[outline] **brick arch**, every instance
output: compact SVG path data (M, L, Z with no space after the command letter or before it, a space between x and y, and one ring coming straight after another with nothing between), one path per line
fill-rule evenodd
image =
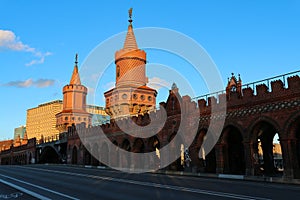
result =
M282 129L277 122L273 119L269 117L263 116L264 117L260 117L253 122L250 127L249 131L250 137L249 137L252 144L251 148L252 148L254 153L258 156L259 150L259 143L262 151L262 161L264 162L260 162L259 157L256 158L259 166L256 173L261 174L263 174L268 176L272 176L276 175L277 176L281 174L277 169L275 163L273 152L273 140L276 133L277 133L280 139L282 138ZM284 160L286 159L286 155L282 154ZM282 150L282 143L280 143L280 146ZM260 130L261 131L262 131L260 135L258 135Z
M230 122L229 123L225 123L223 128L222 131L222 132L219 139L219 143L223 143L222 144L226 143L226 142L228 138L228 134L230 133L226 132L225 131L225 130L231 127L233 127L233 128L238 130L239 134L240 132L243 139L243 141L248 138L245 137L245 135L243 135L243 126L238 123Z
M118 141L115 139L113 139L112 142L113 146L112 144L111 147L109 151L110 153L110 166L116 168L120 167L119 166L120 157L119 154L119 147L120 149Z
M97 142L94 142L92 146L91 147L91 156L92 154L91 164L95 166L99 165L100 156L99 153L99 146Z
M245 151L243 143L244 139L242 132L242 128L239 124L235 123L227 123L224 127L222 131L221 138L220 136L219 143L223 145L222 146L221 150L222 152L224 163L222 167L224 168L224 173L235 174L244 174L246 165L245 164Z
M141 153L144 152L145 148L145 142L140 138L136 139L135 139L133 143L133 147L131 148L133 148L133 152L137 153Z
M132 147L131 141L127 138L124 138L121 143L121 148L127 151L131 151ZM127 141L129 145L127 147Z
M85 146L84 144L83 153L83 157L84 155L83 159L83 163L86 165L90 165L91 163L91 156L90 149L91 151L91 146L90 144L86 144Z
M79 149L75 143L73 146L72 144L71 150L72 154L71 152L71 163L74 164L78 164L78 151ZM76 149L76 153L75 151Z
M254 130L257 125L262 122L265 122L269 124L276 129L280 139L282 136L282 129L278 123L273 118L266 116L262 116L256 119L251 122L249 128L248 135L245 136L248 138L249 138L249 140L253 142L256 141L257 137L258 136L254 134L255 130Z
M110 155L109 153L111 152L109 148L109 145L105 142L101 142L103 143L99 146L101 147L97 147L100 149L98 149L100 152L99 159L100 157L99 161L101 165L105 165L109 164Z

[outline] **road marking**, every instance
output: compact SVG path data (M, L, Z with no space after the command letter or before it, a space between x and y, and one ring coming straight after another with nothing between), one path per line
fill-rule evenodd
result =
M14 188L34 197L42 200L52 200L48 198L32 191L28 190L24 188L14 184L6 181L2 179L0 179L0 182Z
M20 167L20 168L37 170L49 172L53 173L57 173L82 177L86 177L95 179L99 179L107 181L112 181L122 183L127 183L137 185L152 187L164 189L168 189L178 191L190 192L195 193L209 195L214 196L225 197L234 199L247 200L271 200L268 198L258 197L243 195L228 193L213 191L197 189L193 188L189 188L178 186L155 183L148 182L138 181L127 179L123 179L110 177L100 176L91 175L78 173L68 172L59 171L55 170L43 169L31 167Z
M40 186L27 182L21 180L8 176L1 174L0 175L0 176L16 181L24 184L29 185L48 192L53 193L57 195L62 196L66 198L68 198L74 200L79 200L79 199L65 194L52 190L49 189L44 187ZM47 199L49 199L48 197Z

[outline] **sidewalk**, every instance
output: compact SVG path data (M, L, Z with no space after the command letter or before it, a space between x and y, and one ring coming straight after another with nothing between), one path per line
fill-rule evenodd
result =
M295 179L280 177L276 177L256 176L236 175L230 174L220 174L200 173L196 173L180 171L176 171L158 170L159 171L147 172L150 173L157 174L161 174L177 176L189 176L193 177L214 178L221 179L242 180L248 181L265 182L272 183L289 184L293 184L300 185L300 179ZM78 165L67 165L70 166L77 166L75 167L81 166L85 168L95 168L105 170L115 170L104 166Z
M150 173L156 173L169 175L186 176L200 177L209 178L228 179L239 180L253 181L262 182L278 183L285 184L296 184L300 185L300 179L295 179L280 177L276 177L256 176L237 175L227 174L218 174L200 173L196 173L180 171L166 171L158 170L160 171L152 172Z

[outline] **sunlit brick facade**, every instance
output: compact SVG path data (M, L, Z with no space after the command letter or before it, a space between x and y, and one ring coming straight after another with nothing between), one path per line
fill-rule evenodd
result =
M147 86L148 80L146 76L146 52L138 48L138 47L133 30L131 15L131 10L127 34L125 40L123 48L115 53L116 75L116 84L114 88L104 93L105 98L106 102L106 112L113 118L117 118L147 113L155 108L156 102L157 91Z

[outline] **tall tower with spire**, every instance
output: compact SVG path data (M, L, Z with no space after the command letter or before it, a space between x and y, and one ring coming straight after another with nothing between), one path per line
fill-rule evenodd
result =
M75 59L75 64L72 76L69 84L64 86L63 89L63 109L61 113L56 114L56 127L59 131L60 133L63 132L67 131L67 127L72 125L73 124L79 124L83 122L86 123L87 126L91 124L91 119L92 115L87 112L86 111L86 102L87 88L81 84L81 82L78 70L78 54L76 54Z
M148 80L146 76L146 52L138 48L132 25L132 7L129 11L129 22L128 29L125 40L123 48L115 53L116 75L116 83L114 88L104 93L106 101L106 111L112 118L116 118L141 114L147 113L155 108L156 102L157 91L147 86Z

